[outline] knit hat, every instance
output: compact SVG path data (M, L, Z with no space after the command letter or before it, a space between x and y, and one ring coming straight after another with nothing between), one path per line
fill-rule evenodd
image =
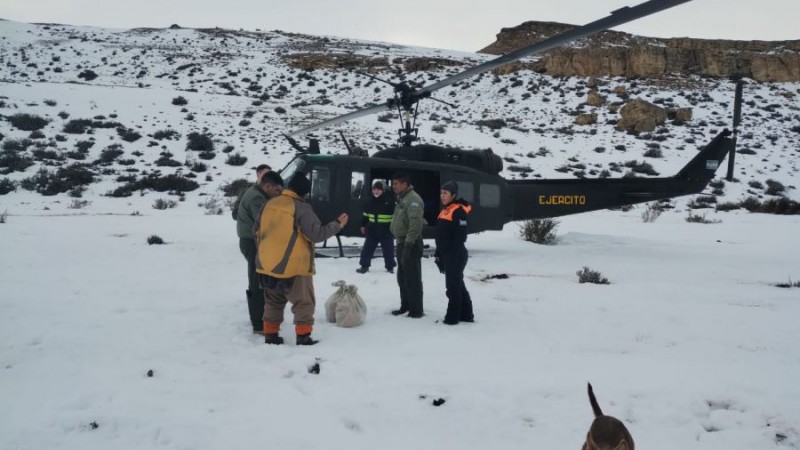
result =
M311 183L303 172L297 172L292 178L289 182L288 188L292 190L296 193L301 197L305 196L310 192L311 188Z
M376 189L384 190L384 187L382 182L380 181L375 181L372 186L373 189L378 188Z
M441 186L441 190L445 190L448 191L454 195L458 195L458 185L455 181L451 180L445 183Z

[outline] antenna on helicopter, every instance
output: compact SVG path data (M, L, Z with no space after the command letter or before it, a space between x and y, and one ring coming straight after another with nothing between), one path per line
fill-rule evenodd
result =
M736 86L734 104L733 131L732 144L729 154L726 181L733 181L734 161L735 157L738 132L738 128L741 122L741 111L744 81L740 77L736 82Z
M293 138L289 134L283 133L284 137L288 140L291 146L297 151L301 153L316 154L320 154L319 140L314 138L309 138L309 148L304 148Z
M368 152L364 149L356 145L354 141L346 139L345 135L343 131L339 130L339 134L344 144L347 149L349 155L354 156L360 156L365 157L369 156Z

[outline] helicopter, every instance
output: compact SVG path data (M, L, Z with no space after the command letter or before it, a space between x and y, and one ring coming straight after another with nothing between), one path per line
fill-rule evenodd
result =
M733 131L723 130L702 149L675 176L655 178L509 180L502 177L503 160L490 149L467 150L414 143L418 140L416 122L420 100L428 98L437 90L527 56L534 55L599 32L692 0L650 0L638 5L615 10L606 17L551 37L470 68L425 87L416 90L405 83L390 83L394 88L394 97L383 103L354 111L289 133L284 135L299 153L279 172L286 181L299 171L308 175L312 185L308 200L321 220L331 220L344 211L351 217L361 217L364 202L371 196L370 188L375 181L381 181L388 187L394 173L403 172L409 175L415 190L424 200L424 238L431 238L440 208L439 200L440 186L451 179L458 184L459 195L474 205L468 227L468 233L502 229L508 222L555 217L700 193L712 179L725 157L729 155L728 178L732 177L737 128L740 120L742 81L737 82ZM349 154L322 154L317 140L312 138L307 148L302 147L292 136L301 135L359 117L394 109L400 114L399 146L378 151L369 156L354 150L341 133ZM359 220L351 220L338 236L361 237Z

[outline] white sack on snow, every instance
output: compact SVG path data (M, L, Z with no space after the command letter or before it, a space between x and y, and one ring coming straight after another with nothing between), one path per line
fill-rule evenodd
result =
M340 280L331 284L339 288L326 300L325 305L326 317L328 322L335 323L340 327L354 327L359 325L364 322L367 312L367 308L365 303L358 293L358 288L354 285L347 285L345 281Z

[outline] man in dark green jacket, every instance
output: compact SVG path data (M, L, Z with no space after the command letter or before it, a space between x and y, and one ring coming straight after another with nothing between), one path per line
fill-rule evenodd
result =
M424 204L422 198L415 192L408 175L403 173L396 173L392 179L392 187L397 199L390 227L392 233L396 240L396 250L398 262L397 279L400 290L401 304L399 309L392 311L393 316L408 313L408 317L415 318L420 318L424 315L423 306L423 288L421 276L421 261L423 250L422 230L424 225Z
M266 172L260 178L259 182L249 187L243 194L237 209L237 234L239 238L239 249L247 261L248 287L246 293L250 319L255 333L263 332L264 295L258 284L256 273L256 267L257 247L254 234L254 225L268 199L279 196L283 185L283 181L277 172Z
M243 188L236 193L237 197L235 201L232 206L231 211L233 220L237 220L239 204L241 203L242 197L247 188ZM270 166L266 164L262 164L256 167L256 179L254 184L258 184L264 174L272 170Z

